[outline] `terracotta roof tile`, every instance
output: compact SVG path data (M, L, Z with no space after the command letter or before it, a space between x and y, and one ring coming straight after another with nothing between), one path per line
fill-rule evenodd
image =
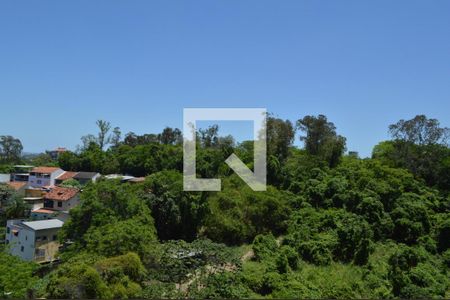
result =
M43 213L48 214L57 213L58 211L46 208L38 208L40 209L33 210L32 213Z
M55 179L59 180L63 180L62 181L73 178L76 174L77 176L77 172L66 171Z
M7 184L12 188L17 191L18 190L25 186L26 186L27 182L8 182Z
M79 190L75 188L57 187L53 187L50 192L47 193L44 197L49 200L63 201L67 201L71 199L77 195L79 191Z

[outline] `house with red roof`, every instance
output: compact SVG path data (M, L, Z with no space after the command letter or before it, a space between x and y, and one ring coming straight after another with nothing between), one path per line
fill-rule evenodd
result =
M44 199L44 208L51 209L59 211L68 211L72 208L79 204L80 198L80 194L78 189L69 187L64 187L54 186L50 191L45 194Z
M34 167L30 172L28 180L28 185L32 187L37 187L54 186L56 178L63 174L64 172L65 171L58 167Z

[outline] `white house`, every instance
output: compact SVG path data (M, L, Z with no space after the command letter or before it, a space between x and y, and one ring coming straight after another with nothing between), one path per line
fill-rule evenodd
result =
M19 257L26 261L49 262L54 260L59 248L59 244L57 236L58 232L64 223L60 220L54 219L49 220L34 221L14 220L7 220L6 240L5 240L9 253Z
M56 178L65 172L63 170L57 167L36 167L31 170L30 175L29 173L28 183L31 187L35 187L54 186Z

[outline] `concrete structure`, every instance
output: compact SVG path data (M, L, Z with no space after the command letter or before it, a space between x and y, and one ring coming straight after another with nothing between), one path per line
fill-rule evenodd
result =
M27 261L35 261L40 263L54 261L60 245L57 238L58 232L64 223L61 220L53 219L51 220L32 221L16 220L7 220L6 239L7 248L10 254L17 256Z
M29 187L25 189L25 196L23 199L30 207L31 210L42 208L44 204L44 198L45 190L44 190L40 188L29 188Z
M11 181L26 182L28 182L29 176L30 171L34 168L34 166L28 165L17 165L13 166L13 171L11 174Z
M72 208L79 204L80 199L79 196L79 190L75 188L61 187L55 187L45 194L44 199L44 208L53 209L59 211L68 211Z
M84 185L90 182L94 182L98 179L100 178L101 174L96 172L78 172L73 178L79 182L80 184Z
M37 167L32 169L29 176L28 183L31 187L43 187L54 186L56 178L65 172L63 170L57 167Z

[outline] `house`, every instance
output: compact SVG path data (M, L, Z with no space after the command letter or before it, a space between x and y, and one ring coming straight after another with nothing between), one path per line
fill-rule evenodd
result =
M31 221L17 220L8 220L7 223L5 244L6 243L9 254L17 256L27 261L33 261L41 263L54 261L60 245L57 236L59 231L64 224L61 220L53 219L50 220Z
M67 149L62 147L59 147L53 150L49 150L45 152L54 160L57 160L59 158L60 154L67 151Z
M75 188L64 187L60 187L56 186L46 193L44 197L44 204L43 208L52 209L59 211L68 211L72 208L79 204L80 199L79 194L79 190Z
M79 172L72 178L76 180L81 184L84 185L90 182L94 182L98 179L100 178L101 174L96 172Z
M56 178L63 174L65 172L63 170L57 167L36 167L31 170L31 171L29 175L28 184L33 187L35 187L54 186Z
M25 196L25 191L27 186L27 182L23 182L17 181L16 182L12 181L13 182L8 182L7 184L10 188L14 189L19 196Z
M59 185L65 181L71 179L73 179L74 176L77 175L77 172L66 171L63 173L55 179L55 185Z
M34 167L35 166L27 165L15 165L14 167L13 165L13 170L11 174L11 181L28 182L29 178L29 174Z

